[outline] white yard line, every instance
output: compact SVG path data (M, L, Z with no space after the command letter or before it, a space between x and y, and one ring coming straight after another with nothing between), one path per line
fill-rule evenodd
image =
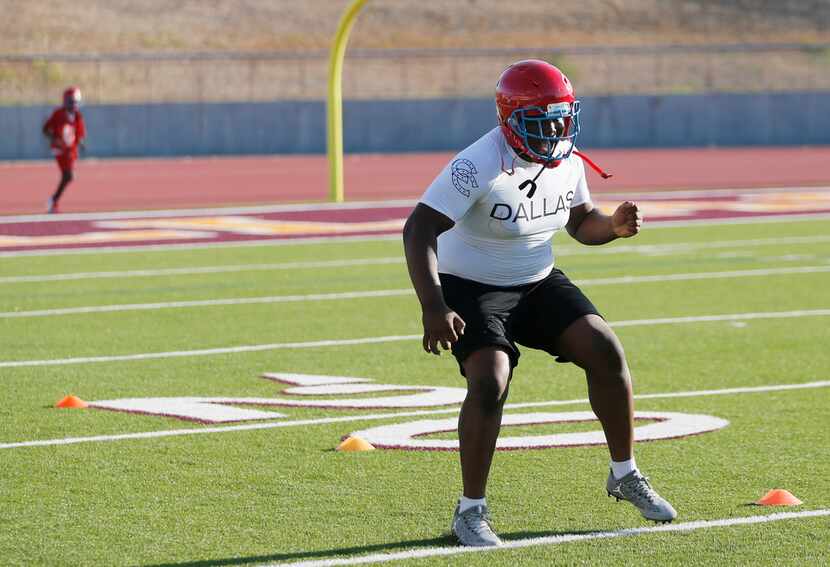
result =
M86 279L148 277L172 275L189 275L194 274L317 268L330 268L366 265L403 263L405 258L401 257L364 258L344 260L274 263L269 264L220 265L183 268L170 268L135 270L65 273L57 274L6 276L0 277L0 284L9 283L42 282ZM613 246L601 248L569 245L553 245L557 256L566 256L604 254L617 254L623 252L630 252L645 255L669 254L711 249L774 246L796 244L812 244L830 242L830 235L816 235L753 239L732 240L709 242L686 242L654 245L644 244L617 244Z
M615 327L647 326L652 325L697 323L727 321L737 321L761 319L768 319L791 318L818 316L830 316L830 309L816 309L814 310L801 310L778 312L770 312L742 313L727 315L683 316L685 317L662 318L631 320L615 322L610 323L610 326Z
M423 547L399 552L383 553L344 558L318 559L305 561L267 564L267 567L329 567L383 563L402 560L452 556L464 554L493 553L499 550L558 545L575 542L599 539L608 539L653 534L686 532L712 528L719 528L830 516L830 508L793 512L783 512L761 515L677 523L649 527L629 528L612 531L564 534L504 541L504 545L498 548L464 547L459 546L447 547ZM482 557L475 564L483 564L487 561Z
M147 303L141 304L122 304L60 308L37 310L0 312L0 318L24 318L99 313L203 307L294 302L324 301L412 295L414 290L408 288L395 289L297 295L269 296ZM817 273L830 272L830 265L824 266L807 266L746 270L636 276L574 280L575 284L583 286L645 283L710 279L752 277Z
M305 261L258 264L226 265L202 266L194 267L92 272L83 272L28 276L10 276L0 277L0 284L9 283L26 283L111 278L157 277L158 276L232 273L250 271L261 271L318 269L373 265L402 264L404 260L403 256L393 257L365 258L321 261Z
M370 337L353 339L327 340L264 344L181 351L173 351L124 355L105 356L27 361L6 361L0 362L0 368L60 365L142 360L184 357L205 356L288 349L357 345L421 339L421 335L393 335L389 336Z
M311 348L358 345L415 340L421 340L421 334L370 337L350 339L339 339L237 346L183 351L173 351L119 355L20 361L0 361L0 368L69 365L104 362L114 362L185 357L205 356L288 349ZM830 316L830 309L816 309L778 312L759 312L665 318L631 320L608 323L613 327L647 326L654 325L747 320Z
M108 435L0 443L0 449L64 445L92 442L102 442L219 433L268 429L350 422L373 421L393 418L448 414L456 414L460 410L456 407L448 409L424 410L323 418L307 419L185 429L179 429ZM830 387L830 381L732 388L715 390L686 391L635 395L634 399L652 399L726 395L821 388ZM582 399L506 404L505 409L521 409L533 407L545 407L584 404L589 402L588 398Z
M794 266L790 267L744 270L671 274L628 276L574 280L574 284L585 286L659 282L730 278L753 277L794 274L830 272L830 265L823 266Z
M22 318L77 314L101 313L182 308L206 307L236 305L263 304L294 302L325 301L411 295L413 291L409 289L392 290L383 290L318 294L274 296L184 301L137 304L109 305L25 311L0 312L0 318Z
M10 251L0 251L0 258L7 258L38 256L115 253L142 251L176 251L200 249L228 248L285 245L298 245L353 241L367 241L400 240L401 234L350 236L346 235L264 239L251 240L169 244L114 246L98 246L92 247ZM695 226L796 222L830 219L830 213L801 214L732 218L668 221L647 221L647 228L679 228ZM137 215L125 213L124 218ZM67 218L51 218L48 220L62 220ZM608 253L609 248L602 248L601 251ZM597 253L596 249L592 247L593 253ZM164 216L179 216L174 214Z

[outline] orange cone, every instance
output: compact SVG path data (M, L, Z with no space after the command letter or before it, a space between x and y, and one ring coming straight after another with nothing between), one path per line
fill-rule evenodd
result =
M797 498L791 493L784 489L774 489L767 492L762 498L755 502L755 504L763 506L794 506L802 504L802 501Z
M337 446L336 450L341 451L364 451L375 450L375 447L360 437L355 436L353 437L348 437Z
M55 407L60 408L84 408L89 407L87 403L81 399L73 395L67 395L55 404Z

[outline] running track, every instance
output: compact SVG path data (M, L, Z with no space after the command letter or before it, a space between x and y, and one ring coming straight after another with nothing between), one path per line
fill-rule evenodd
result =
M214 206L249 205L325 201L328 194L328 166L325 156L281 156L189 159L81 160L77 170L77 179L68 189L61 203L63 212L142 210ZM615 177L604 181L588 169L592 193L667 190L778 187L806 187L830 184L830 147L758 148L644 150L588 150L589 155ZM345 159L345 188L347 200L415 199L453 155L449 153L418 154L350 155ZM0 163L0 215L40 213L57 182L57 168L51 160L39 162Z

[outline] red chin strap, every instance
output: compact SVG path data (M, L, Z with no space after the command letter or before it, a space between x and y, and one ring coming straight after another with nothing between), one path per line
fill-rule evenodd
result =
M583 153L577 150L573 150L574 155L575 154L591 167L594 170L604 179L612 177L612 174L608 174L587 156Z
M571 151L586 163L604 179L611 178L613 175L606 172L585 154L575 149ZM560 165L561 160L551 160L547 162L536 162L542 164L543 166L542 170L550 168L554 168ZM523 159L527 159L531 157L522 151L514 147L514 151ZM537 160L530 159L530 161L535 161Z

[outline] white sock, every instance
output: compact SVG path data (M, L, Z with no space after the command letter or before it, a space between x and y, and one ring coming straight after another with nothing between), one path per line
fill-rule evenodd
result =
M486 498L474 499L468 498L462 495L460 499L459 506L459 513L462 513L467 510L476 506L486 506Z
M637 470L636 463L633 455L632 458L628 460L620 462L611 461L610 464L615 479L619 479L625 476L633 471Z

